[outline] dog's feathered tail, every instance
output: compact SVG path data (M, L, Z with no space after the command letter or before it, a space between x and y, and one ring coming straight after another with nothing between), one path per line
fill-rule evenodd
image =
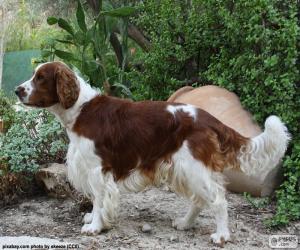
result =
M286 127L282 122L277 116L269 116L265 122L265 128L264 132L259 135L255 137L250 139L246 145L242 146L239 156L238 155L241 170L248 175L262 176L278 165L278 164L284 155L288 145L288 143L291 138Z

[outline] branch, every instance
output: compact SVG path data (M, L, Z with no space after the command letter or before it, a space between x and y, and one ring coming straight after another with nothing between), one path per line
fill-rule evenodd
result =
M123 66L122 65L123 59L124 59L122 51L122 47L115 32L112 32L110 35L110 42L115 52L118 62L119 67Z
M149 51L151 47L151 43L150 42L138 28L132 24L129 24L128 29L128 36L138 44L143 50L147 52Z
M100 10L100 4L99 6L100 1L96 0L87 0L87 2L94 11L96 15L97 14L98 14Z
M129 24L128 29L128 36L138 44L143 50L147 52L150 50L151 44L150 42L138 28L134 25L133 24ZM95 14L98 14L100 10L100 6L99 3L101 1L95 0L87 0L87 2L92 9L94 10Z

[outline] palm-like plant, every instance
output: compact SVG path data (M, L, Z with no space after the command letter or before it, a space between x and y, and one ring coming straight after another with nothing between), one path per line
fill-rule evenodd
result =
M80 1L78 0L78 4L76 12L76 24L62 18L48 17L47 21L49 25L53 25L57 24L60 28L64 30L64 34L62 38L57 38L51 39L49 43L42 49L42 55L44 60L54 60L55 56L59 57L68 63L76 66L83 75L86 76L92 85L101 88L106 92L116 95L122 95L129 96L130 92L126 81L124 72L126 71L128 63L128 17L135 12L135 7L125 6L115 7L111 1L89 1L94 11L94 16L91 20L87 21L87 11L85 11Z

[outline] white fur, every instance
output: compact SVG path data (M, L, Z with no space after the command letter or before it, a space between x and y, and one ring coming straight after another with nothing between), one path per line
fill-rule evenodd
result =
M141 174L140 170L133 170L127 178L119 182L119 186L121 191L125 191L135 192L139 192L143 190L148 186L152 183L151 182L150 179L145 176Z
M211 235L211 239L219 245L222 241L222 237L225 241L229 240L230 234L228 228L228 224L227 203L225 197L225 191L223 186L224 182L221 174L212 171L201 162L195 159L189 150L187 142L184 142L182 146L172 157L174 171L169 171L168 183L173 190L178 193L187 197L191 200L192 204L189 210L184 218L179 218L174 221L173 226L181 230L190 228L193 225L194 221L204 205L206 205L210 207L214 213L216 221L217 227L216 233Z
M29 102L29 97L33 91L33 83L32 85L33 76L31 79L21 84L20 87L23 87L25 89L26 95L27 96L21 97L23 103L25 104Z
M168 105L167 107L167 111L171 113L171 114L175 116L176 112L181 111L187 113L195 120L196 120L197 113L197 109L192 105L188 104L185 104L181 105Z
M140 170L133 170L127 178L123 180L118 183L122 191L124 190L134 192L139 192L143 190L150 185L152 185L158 187L168 182L168 178L170 178L170 174L172 170L173 165L171 161L169 162L165 161L161 161L159 165L158 163L157 169L155 173L154 181L152 181L146 176L142 174Z
M281 160L285 153L290 137L286 127L277 116L270 116L265 123L265 131L261 134L251 139L249 143L245 146L241 148L239 159L241 168L246 174L258 177L264 179L269 172L272 168L276 167Z
M21 100L23 104L27 104L29 102L29 98L32 93L34 89L33 84L32 82L35 76L35 74L40 67L44 65L50 63L49 62L40 64L37 66L33 75L32 78L27 81L26 81L19 86L22 87L25 89L26 96L22 97L21 96Z
M96 234L100 233L102 229L111 227L117 216L119 204L119 192L111 174L102 175L102 161L100 157L95 154L95 147L93 141L79 136L67 129L70 140L69 149L68 148L67 158L68 178L75 188L93 200L93 209L92 213L86 215L84 219L85 224L82 229L82 233L91 234Z

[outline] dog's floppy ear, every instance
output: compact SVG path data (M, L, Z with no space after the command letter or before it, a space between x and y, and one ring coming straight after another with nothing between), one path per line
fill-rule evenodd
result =
M55 76L57 92L60 104L64 107L63 108L67 109L73 106L77 100L79 95L79 87L76 81L76 77L75 75L67 66L63 65L57 69Z

